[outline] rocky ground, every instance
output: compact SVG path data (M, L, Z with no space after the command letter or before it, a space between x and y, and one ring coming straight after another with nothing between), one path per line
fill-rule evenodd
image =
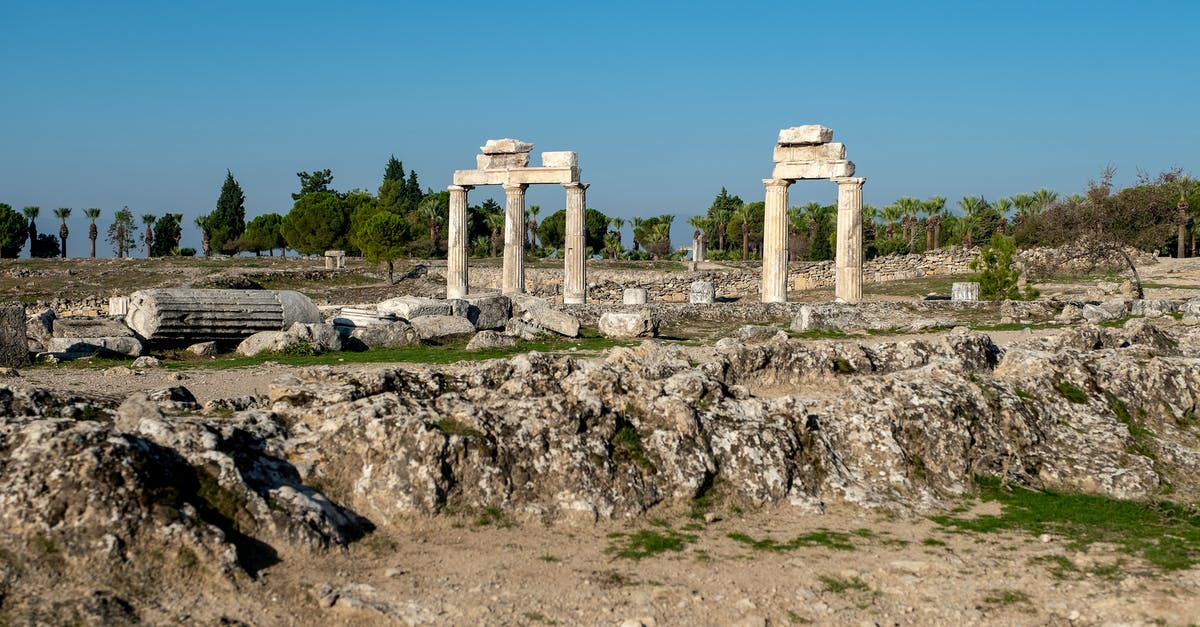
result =
M975 476L995 476L1012 485L1185 505L1168 516L1185 522L1152 542L1182 559L1200 558L1200 545L1190 541L1200 489L1200 427L1195 416L1200 390L1200 328L1166 316L1119 323L983 333L962 329L817 341L764 335L733 340L613 349L596 357L533 353L489 362L448 365L287 367L126 371L38 367L0 383L0 623L531 624L1189 624L1200 614L1197 567L1162 566L1165 558L1107 536L1086 543L1071 526L961 533L929 516L980 519L1007 509L976 497ZM1188 297L1200 280L1191 266L1165 264L1149 297ZM200 411L209 399L255 397L255 408Z

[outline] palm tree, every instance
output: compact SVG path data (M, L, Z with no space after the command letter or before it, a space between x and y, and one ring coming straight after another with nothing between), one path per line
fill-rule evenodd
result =
M528 231L528 245L531 250L535 247L536 243L537 230L538 224L537 217L540 212L540 205L531 205L526 210L526 219Z
M1007 220L1008 214L1015 204L1009 199L1001 197L990 203L991 207L996 210L1000 217L997 227L997 232L1004 234L1007 230Z
M1034 217L1041 212L1034 209L1036 201L1032 195L1028 194L1016 194L1011 199L1012 204L1016 209L1017 213L1015 217L1015 221L1018 225L1022 224L1031 217Z
M794 249L798 243L800 230L805 227L806 217L801 207L791 206L788 209L786 219L787 219L788 237L787 247L788 251L788 261L790 262L794 260L798 251ZM864 220L867 214L866 209L871 206L867 205L864 208ZM873 214L870 219L874 219ZM875 210L871 208L872 212Z
M693 243L694 247L701 242L703 236L702 233L707 229L707 220L702 216L697 215L688 218L687 223L694 228L693 239ZM700 261L698 255L698 251L693 248L693 261Z
M748 260L749 244L750 221L752 214L748 204L741 204L733 212L733 217L739 219L741 223L742 247L742 260Z
M670 238L670 223L661 221L653 225L649 233L647 249L652 252L653 259L657 261L665 254L669 254L671 249Z
M904 215L902 209L896 204L892 204L883 208L880 212L880 217L887 222L886 232L886 239L892 239L895 235L895 231L896 221Z
M485 223L491 231L490 245L491 249L491 257L497 256L498 242L505 226L505 213L488 213L485 218Z
M631 228L633 236L633 245L632 249L634 253L637 253L639 249L639 240L642 239L642 235L643 225L645 221L643 218L637 217L633 217L630 221Z
M433 251L433 255L437 257L441 222L441 216L438 204L430 202L431 203L425 203L418 208L418 215L423 218L427 219L429 226L430 240Z
M932 248L936 249L940 248L940 234L941 226L945 210L945 205L946 201L945 197L939 195L931 197L925 201L926 211L929 216L928 220L932 223Z
M210 235L208 227L206 226L207 220L209 216L206 214L197 217L194 221L196 225L202 232L202 250L203 256L208 257L211 253Z
M957 204L963 210L966 226L963 242L964 247L970 247L972 244L971 229L974 224L977 214L982 210L987 207L987 201L981 196L967 196L960 199Z
M621 238L621 231L626 222L623 218L613 217L609 219L609 223L611 227L617 236L619 242Z
M28 206L23 208L23 212L29 221L27 234L30 244L30 257L33 257L34 248L36 244L37 234L37 230L35 220L38 216L40 212L40 208L36 206Z
M1056 201L1058 196L1056 192L1047 189L1043 187L1032 193L1033 200L1039 214Z
M616 260L622 249L620 234L613 231L611 231L605 234L604 239L605 250L609 253L611 259Z
M65 259L67 256L66 241L69 234L69 230L66 224L66 219L71 215L72 209L65 207L61 207L54 210L55 217L60 218L60 224L59 235L61 243L61 256Z
M710 218L714 223L718 238L718 248L724 253L726 249L726 244L727 226L732 216L732 212L725 208L719 208L710 211Z
M156 220L155 216L151 214L143 214L141 217L142 221L146 226L146 230L144 236L144 241L146 245L146 254L147 258L151 257L153 238L153 233L152 228Z
M100 215L102 211L98 208L89 208L84 211L86 217L90 219L89 238L91 242L90 258L96 258L96 241L98 237L98 229L96 224L96 220Z
M917 214L925 210L924 204L916 198L910 197L902 197L896 201L895 205L899 208L902 215L903 236L908 242L909 253L914 252L917 221Z

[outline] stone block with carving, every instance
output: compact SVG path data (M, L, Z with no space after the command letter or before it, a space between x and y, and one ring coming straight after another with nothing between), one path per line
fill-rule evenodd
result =
M413 296L402 296L382 301L376 305L376 310L381 314L391 314L407 320L424 316L447 316L452 315L452 308L447 302L425 297Z
M951 301L958 301L974 302L980 300L980 284L977 282L954 282L952 286Z
M476 156L477 168L482 169L494 169L523 168L529 166L530 158L529 153L505 153L501 154L481 154Z
M778 144L783 145L795 145L800 146L822 144L832 142L833 130L820 125L803 125L781 129L779 133Z
M480 148L481 153L486 155L520 153L530 153L534 147L534 144L510 138L504 138L502 139L488 139L483 147Z
M845 145L841 143L830 143L826 144L797 146L787 145L778 145L774 148L773 159L774 163L789 162L802 162L823 160L830 161L842 161L846 159L846 152Z
M690 284L689 293L689 302L693 304L712 304L715 300L715 289L711 281L696 281Z
M576 152L570 151L550 151L542 153L542 167L574 167L578 166L578 157Z

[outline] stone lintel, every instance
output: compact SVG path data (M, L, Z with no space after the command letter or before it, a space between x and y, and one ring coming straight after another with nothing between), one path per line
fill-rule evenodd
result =
M775 178L770 178L766 179L761 179L765 187L782 186L786 187L791 185L792 181L787 179Z
M452 192L457 191L468 192L474 188L473 186L469 185L463 185L451 184L447 189Z
M828 143L826 144L798 146L786 145L778 145L774 148L773 159L774 163L789 162L802 162L823 160L828 161L846 160L846 154L845 144L840 143Z
M824 144L832 141L833 133L832 129L819 125L803 125L781 129L779 133L778 145L801 146Z
M837 161L788 162L776 164L771 178L797 180L830 179L853 176L855 169L853 162L843 160Z
M477 165L477 169L497 169L518 168L529 167L530 157L529 153L506 153L504 154L480 154L476 156Z
M570 151L551 151L542 153L542 167L578 167L578 156L576 152Z
M499 185L510 184L563 184L579 182L581 170L577 167L549 168L514 168L495 170L458 170L453 173L453 184L463 186Z

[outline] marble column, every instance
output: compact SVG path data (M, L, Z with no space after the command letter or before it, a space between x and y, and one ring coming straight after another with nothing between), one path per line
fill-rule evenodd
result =
M763 263L762 276L762 302L787 302L787 230L788 188L792 181L785 179L763 179L766 190L764 225Z
M502 282L502 294L517 294L524 293L524 233L526 224L525 217L525 192L528 184L504 184L506 199L506 217L504 235L504 248Z
M568 183L563 185L566 191L565 249L563 299L564 304L582 304L586 302L586 263L585 214L587 184L579 183Z
M863 253L862 228L862 189L866 178L856 177L840 177L832 179L838 186L838 208L836 238L837 247L835 261L835 301L855 303L862 299L862 275Z
M468 293L467 247L466 236L467 230L466 213L468 193L472 186L452 185L448 187L450 197L449 204L447 267L446 279L447 283L446 299L461 299L466 297Z

